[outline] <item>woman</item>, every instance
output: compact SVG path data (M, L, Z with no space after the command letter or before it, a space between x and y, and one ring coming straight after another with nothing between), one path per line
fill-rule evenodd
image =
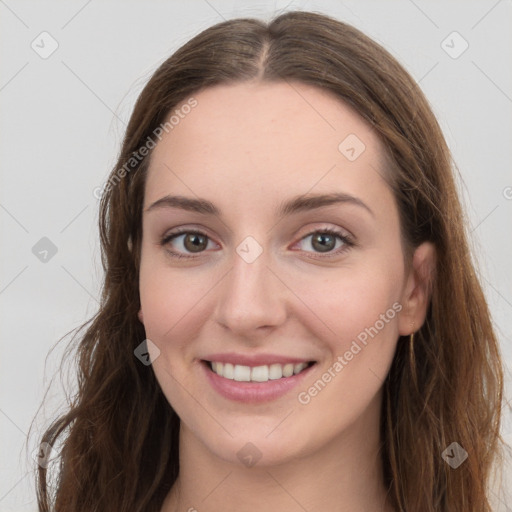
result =
M67 414L54 422L41 441L52 446L63 437L57 488L49 490L47 469L39 467L39 510L92 511L368 510L389 512L490 511L488 484L494 462L499 459L502 364L486 301L472 266L449 151L438 124L418 86L388 52L354 28L323 15L291 11L268 23L248 19L230 20L203 31L162 64L141 93L129 123L119 160L102 192L100 230L105 277L101 306L79 345L79 391Z

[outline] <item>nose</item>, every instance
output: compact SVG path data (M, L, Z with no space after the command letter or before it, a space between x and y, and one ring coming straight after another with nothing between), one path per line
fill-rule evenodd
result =
M269 267L267 253L263 252L255 261L249 263L235 253L233 260L233 266L221 282L215 314L217 322L237 336L246 339L256 338L268 335L271 330L279 326L286 320L286 296L289 292L282 280L277 277L275 271Z

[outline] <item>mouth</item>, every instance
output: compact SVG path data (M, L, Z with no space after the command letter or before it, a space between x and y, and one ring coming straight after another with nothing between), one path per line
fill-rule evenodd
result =
M268 353L246 353L221 352L206 355L196 360L206 382L215 393L228 400L248 404L253 404L273 401L282 398L291 399L290 395L293 389L300 385L305 386L304 381L311 378L316 368L320 365L319 361L276 353L272 354Z
M266 383L270 381L281 381L301 374L316 364L316 361L303 362L299 363L284 363L286 364L275 363L268 365L250 366L234 364L226 362L202 360L202 364L211 372L224 379L244 383Z

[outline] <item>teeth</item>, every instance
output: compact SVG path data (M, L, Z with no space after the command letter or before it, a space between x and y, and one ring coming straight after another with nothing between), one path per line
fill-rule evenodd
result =
M298 364L288 363L283 365L276 363L275 364L252 367L241 365L234 365L230 363L215 362L211 362L211 367L214 372L225 378L241 382L266 382L269 380L276 380L285 377L290 377L299 373L307 367L309 363L296 363Z
M301 372L307 365L307 363L299 363L294 365L294 371L293 369L294 374L297 374Z
M294 364L290 363L285 365L284 365L283 369L283 373L282 371L284 377L289 377L293 375L294 373Z
M218 371L215 373L217 373L228 379L234 380L234 368L232 364L228 363L222 364L224 363L217 363L220 365L220 369L218 366ZM220 373L218 372L222 372L222 374Z
M234 380L237 381L245 381L249 382L251 379L251 368L247 366L235 365L234 370Z
M273 380L279 379L282 378L282 366L279 364L271 364L269 368L269 378Z
M267 366L260 366L256 367L253 367L251 371L251 375L250 376L252 381L263 382L264 382L268 381L269 377L269 367Z

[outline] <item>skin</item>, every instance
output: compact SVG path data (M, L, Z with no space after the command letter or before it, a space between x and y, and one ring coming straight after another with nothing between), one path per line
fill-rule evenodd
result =
M152 156L145 189L140 277L141 319L149 339L161 350L152 367L167 399L180 417L180 475L161 511L255 511L264 510L309 511L393 511L387 502L378 450L382 384L390 368L399 335L408 335L423 324L429 299L427 281L434 264L435 250L428 242L415 249L409 270L405 267L397 206L384 176L383 149L376 134L357 113L329 93L310 85L250 83L205 88L194 96L199 104L157 143ZM243 404L223 398L209 385L199 361L214 352L274 353L318 361L305 382L282 398L263 404ZM298 402L298 393L311 387L348 350L358 334L374 324L397 302L402 308L307 405ZM277 218L275 208L295 195L341 192L360 198L371 210L346 202ZM221 210L221 215L208 215L172 208L146 209L166 194L208 199ZM204 231L209 244L199 253L180 235L164 247L158 242L178 226ZM344 243L335 237L326 253L312 239L323 227L336 229L357 243L332 256ZM366 149L352 162L337 147L349 134L356 134ZM235 251L245 237L252 236L264 251L250 264ZM262 455L253 467L246 467L236 455L250 441ZM190 259L171 258L168 251L189 255Z

